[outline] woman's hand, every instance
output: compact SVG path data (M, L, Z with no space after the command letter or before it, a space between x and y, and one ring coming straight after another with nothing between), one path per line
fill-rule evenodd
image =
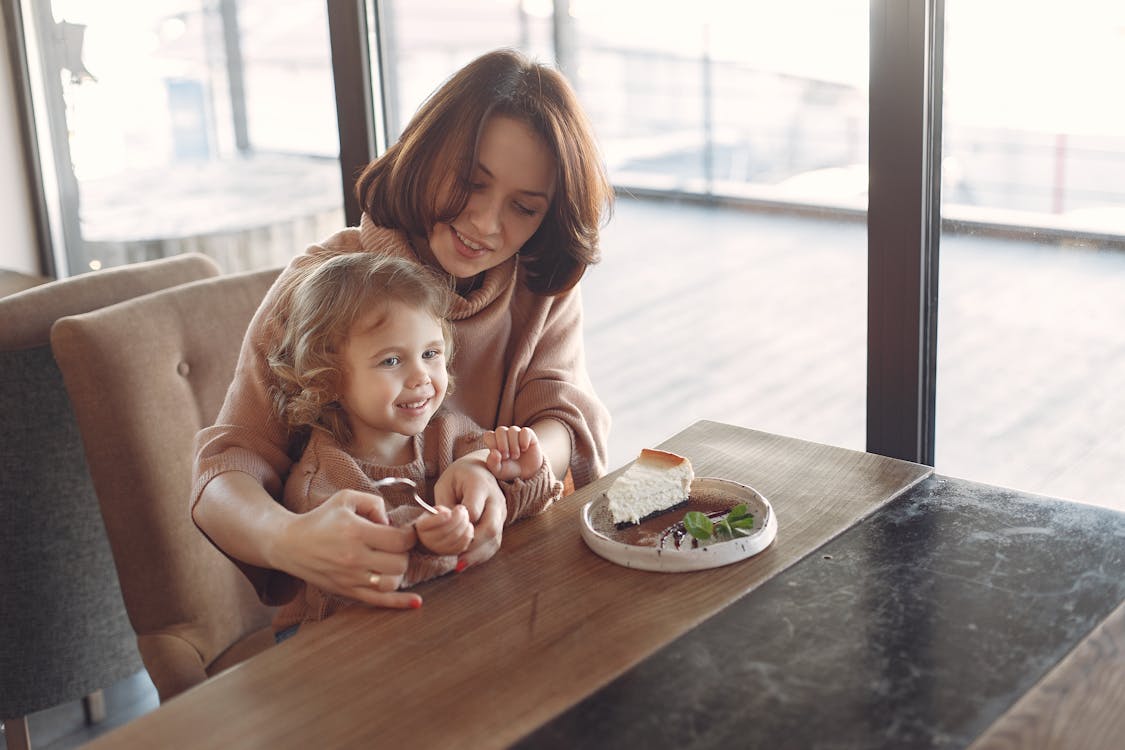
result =
M283 532L279 534L273 552L274 566L325 591L347 597L372 606L395 608L415 608L421 605L421 597L416 594L396 591L407 568L409 550L415 546L416 538L413 527L397 528L389 525L383 500L380 496L352 490L340 490L322 504L307 513L292 515Z
M452 463L439 478L435 484L434 495L437 504L451 507L458 504L464 506L474 527L474 537L470 546L460 557L461 564L466 567L489 560L500 548L504 523L507 517L507 505L496 479L486 465L487 449L465 455Z

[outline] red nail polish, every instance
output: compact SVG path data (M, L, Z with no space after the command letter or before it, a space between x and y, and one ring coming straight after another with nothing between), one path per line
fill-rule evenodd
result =
M457 562L455 569L458 573L463 571L468 565L467 561L462 559Z
M421 599L416 599L411 601L410 607L413 609L417 609L421 608L423 603Z

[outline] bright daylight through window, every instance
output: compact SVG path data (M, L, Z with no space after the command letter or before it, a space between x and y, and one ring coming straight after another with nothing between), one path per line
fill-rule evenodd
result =
M609 461L615 467L697 419L712 419L857 449L865 448L867 345L868 66L870 11L868 0L799 0L792 3L646 0L385 0L378 4L378 96L391 140L441 79L484 50L508 45L557 64L571 80L594 126L618 194L616 214L603 233L603 261L583 279L589 366L596 386L614 415ZM938 472L1125 508L1125 432L1125 326L1125 82L1125 6L1113 0L946 2L936 453ZM56 187L71 272L200 249L231 270L277 264L344 224L326 4L296 3L281 13L264 0L167 0L103 3L33 0L24 5L45 75L39 95L40 141L55 146L43 181Z

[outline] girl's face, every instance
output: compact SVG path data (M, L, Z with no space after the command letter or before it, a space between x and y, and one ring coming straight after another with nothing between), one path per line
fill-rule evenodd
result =
M540 226L553 199L555 187L555 159L542 139L523 122L506 116L496 115L487 122L482 133L467 206L450 224L438 224L432 229L429 239L431 251L444 270L458 278L465 279L501 264L516 253Z
M363 316L354 324L342 349L343 380L341 402L349 416L353 432L353 452L364 457L391 456L404 444L400 436L412 436L422 432L444 399L448 385L444 338L440 322L427 312L398 302L392 302L386 307Z

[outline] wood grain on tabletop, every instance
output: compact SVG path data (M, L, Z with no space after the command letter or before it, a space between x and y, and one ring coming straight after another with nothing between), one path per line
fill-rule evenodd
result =
M504 747L535 729L714 613L822 545L931 473L930 467L710 422L699 422L658 446L690 457L698 475L722 477L752 485L772 502L780 526L775 544L754 558L721 568L690 573L655 573L619 567L593 554L579 536L580 506L604 492L621 469L564 499L555 509L507 528L501 552L486 564L418 586L426 604L417 611L372 610L354 607L299 632L295 637L107 736L105 747L143 747L164 737L191 738L197 747L268 747L347 746Z
M970 746L969 750L1039 750L1073 748L1088 750L1119 750L1125 742L1125 713L1120 709L1125 703L1125 603L1092 631L1074 650L1018 701Z

